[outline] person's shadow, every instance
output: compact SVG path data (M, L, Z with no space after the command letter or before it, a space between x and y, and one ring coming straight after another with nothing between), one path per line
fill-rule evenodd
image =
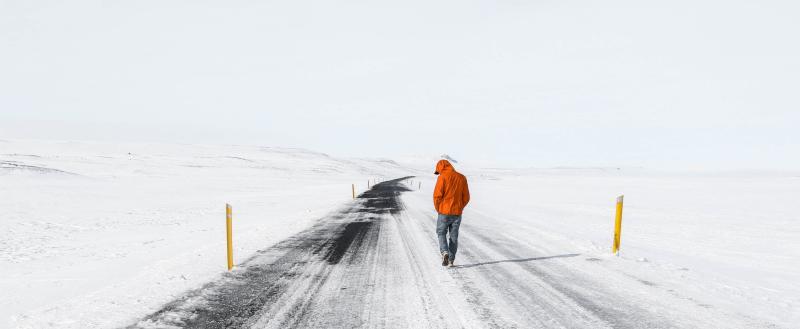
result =
M538 257L515 259L501 260L470 264L462 265L458 265L454 267L461 268L468 268L486 265L489 265L501 263L508 263L525 262L558 258L566 258L580 256L580 254L562 254L564 255L559 255Z

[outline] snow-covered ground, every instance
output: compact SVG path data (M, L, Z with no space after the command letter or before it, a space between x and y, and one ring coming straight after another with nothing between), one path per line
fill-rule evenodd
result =
M340 159L304 150L259 147L11 141L0 141L0 291L0 328L103 328L130 324L188 290L197 288L225 273L224 203L234 206L235 256L237 262L314 224L320 218L351 201L350 183L363 191L369 178L391 178L415 175L413 186L422 183L422 190L404 197L410 218L426 221L434 177L429 170L420 170L429 159L405 159L406 166L386 160ZM493 252L502 249L524 258L580 254L557 262L601 282L609 272L641 285L609 282L607 288L621 295L636 295L627 289L640 289L677 305L664 309L697 313L668 315L675 318L700 319L707 313L715 316L706 323L723 323L729 314L734 327L792 327L800 322L800 229L799 218L800 173L675 173L625 168L513 170L462 168L469 179L473 199L465 214L462 229L464 260L489 264L507 255ZM625 193L621 257L610 256L615 197ZM537 262L498 262L497 269L529 276ZM490 277L495 267L482 265L465 269L478 269ZM464 278L481 279L463 271ZM482 243L486 250L475 250Z
M151 144L115 144L71 142L0 141L0 278L0 328L103 328L125 324L155 309L184 291L201 285L225 271L225 203L232 203L234 214L234 258L238 262L261 248L269 246L306 228L323 215L351 199L351 184L355 183L358 193L366 188L367 180L406 175L414 172L386 160L339 159L306 150L258 147Z
M612 269L658 286L668 293L710 308L751 319L753 328L773 324L788 328L800 323L800 214L800 173L733 172L729 173L672 173L647 170L618 170L614 168L580 169L563 168L540 170L476 170L469 176L473 200L465 215L462 235L468 235L471 223L478 227L504 226L508 235L541 247L596 258ZM625 194L621 255L618 259L610 255L614 216L615 196ZM470 222L471 217L479 218L478 222Z

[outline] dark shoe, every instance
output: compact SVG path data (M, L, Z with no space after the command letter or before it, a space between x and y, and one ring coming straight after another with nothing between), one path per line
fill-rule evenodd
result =
M449 254L445 252L443 253L442 254L442 266L446 266L450 263L449 260Z
M449 261L448 263L448 267L453 268L451 267L455 267L454 263L452 262L454 261Z

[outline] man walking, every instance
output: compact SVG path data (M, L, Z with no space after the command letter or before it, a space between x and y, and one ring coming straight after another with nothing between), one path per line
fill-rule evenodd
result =
M435 208L438 214L437 225L437 232L442 260L442 266L446 266L453 267L458 245L458 236L462 213L470 198L467 181L465 176L455 171L455 170L448 160L440 160L436 166L436 170L434 174L439 175L433 194L433 199ZM449 231L449 242L447 237Z

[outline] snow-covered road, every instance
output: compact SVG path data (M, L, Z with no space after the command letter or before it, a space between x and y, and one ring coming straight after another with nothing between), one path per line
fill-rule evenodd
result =
M472 209L464 217L456 268L440 267L435 234L435 215L431 210L429 194L410 190L405 178L378 184L354 201L307 230L256 254L221 279L189 293L135 324L130 328L356 328L729 328L764 327L768 325L696 301L661 285L615 269L612 259L581 254L547 233Z

